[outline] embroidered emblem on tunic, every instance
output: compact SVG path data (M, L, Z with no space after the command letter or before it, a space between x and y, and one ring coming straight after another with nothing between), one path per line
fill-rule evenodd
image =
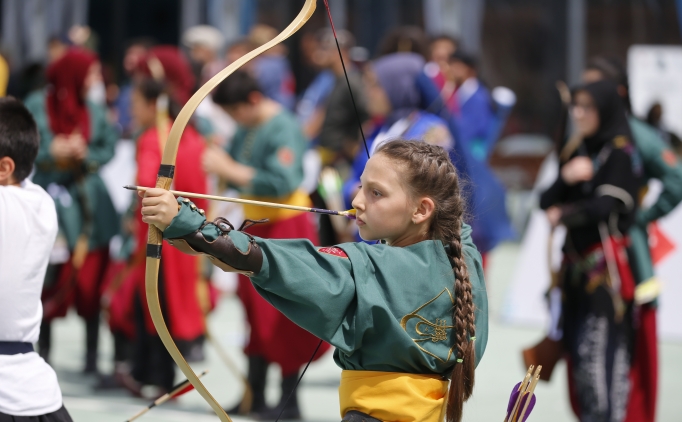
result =
M451 358L454 348L454 340L452 337L452 330L453 328L450 315L443 315L443 310L450 312L454 303L454 298L448 289L444 288L440 294L401 319L401 326L410 336L418 347L425 353L443 362L447 361Z
M294 161L294 155L293 151L289 148L285 147L281 147L278 151L277 154L278 160L280 164L286 167L288 167L292 165Z
M442 319L436 319L435 323L420 321L416 323L415 330L420 336L425 337L432 342L435 343L447 340L447 330L452 327L447 324L446 320Z
M663 160L668 166L673 167L677 165L677 158L673 152L669 150L665 150L662 155Z
M318 249L318 252L327 254L347 259L348 257L346 253L343 249L336 247L324 247L326 248L322 248Z

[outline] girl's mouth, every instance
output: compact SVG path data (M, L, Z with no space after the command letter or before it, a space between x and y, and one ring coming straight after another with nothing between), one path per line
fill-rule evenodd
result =
M367 224L361 219L360 218L356 218L356 222L359 227L361 227Z

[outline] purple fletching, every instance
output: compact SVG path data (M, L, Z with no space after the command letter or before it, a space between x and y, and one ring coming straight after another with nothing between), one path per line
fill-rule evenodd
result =
M511 394L510 397L507 410L507 414L509 417L510 412L512 411L517 399L519 395L519 388L521 385L521 383L519 383L515 385Z
M518 422L525 422L528 418L534 408L534 407L536 403L536 396L533 394L530 398L530 403L527 408L525 413L522 418L523 419ZM527 394L521 399L521 403L520 403L518 412L520 413L523 409L528 399L528 394Z

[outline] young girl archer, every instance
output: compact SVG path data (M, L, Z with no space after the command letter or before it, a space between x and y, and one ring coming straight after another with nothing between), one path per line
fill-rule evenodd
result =
M444 149L421 142L393 141L380 147L368 162L361 179L361 187L353 202L361 236L366 240L382 240L384 244L349 243L330 248L318 248L306 240L272 240L257 238L234 229L227 220L220 218L210 224L188 199L175 199L169 192L159 189L148 190L143 201L143 220L160 228L171 245L187 253L208 255L220 268L248 275L259 293L295 323L335 346L335 361L343 370L339 391L343 421L439 421L457 422L461 420L463 403L471 396L474 383L474 369L483 354L487 341L487 299L480 256L471 240L471 229L463 221L463 205L456 171Z

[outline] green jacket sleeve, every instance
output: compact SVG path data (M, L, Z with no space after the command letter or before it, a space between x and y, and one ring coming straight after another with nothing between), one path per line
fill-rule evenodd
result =
M268 134L269 140L265 159L261 166L256 168L256 173L249 187L242 189L245 193L257 196L276 197L285 197L294 192L300 185L303 179L303 157L306 146L306 142L300 130L293 121L279 124Z
M630 123L638 151L641 155L646 177L658 179L663 183L663 189L656 201L650 208L640 210L637 217L638 223L645 225L664 216L673 210L682 200L682 164L673 151L667 146L654 129L642 122L632 118Z
M263 250L263 262L260 272L250 279L263 297L295 323L322 339L342 349L348 344L345 340L353 336L351 321L354 316L355 283L352 277L350 260L342 254L323 253L308 240L301 239L289 240L273 240L256 238L258 244ZM182 237L199 229L206 220L204 216L191 207L191 203L178 198L178 202L182 205L179 213L164 232L164 238L169 239ZM236 247L243 251L248 250L249 238L244 233L232 230L229 235ZM209 241L214 240L220 235L220 231L213 225L207 225L202 228L202 233Z
M352 274L350 260L346 257L322 252L308 240L278 240L256 239L264 252L264 262L260 272L251 279L255 287L264 298L296 324L347 353L355 342L354 323L356 304L356 286ZM337 251L341 249L330 248Z

